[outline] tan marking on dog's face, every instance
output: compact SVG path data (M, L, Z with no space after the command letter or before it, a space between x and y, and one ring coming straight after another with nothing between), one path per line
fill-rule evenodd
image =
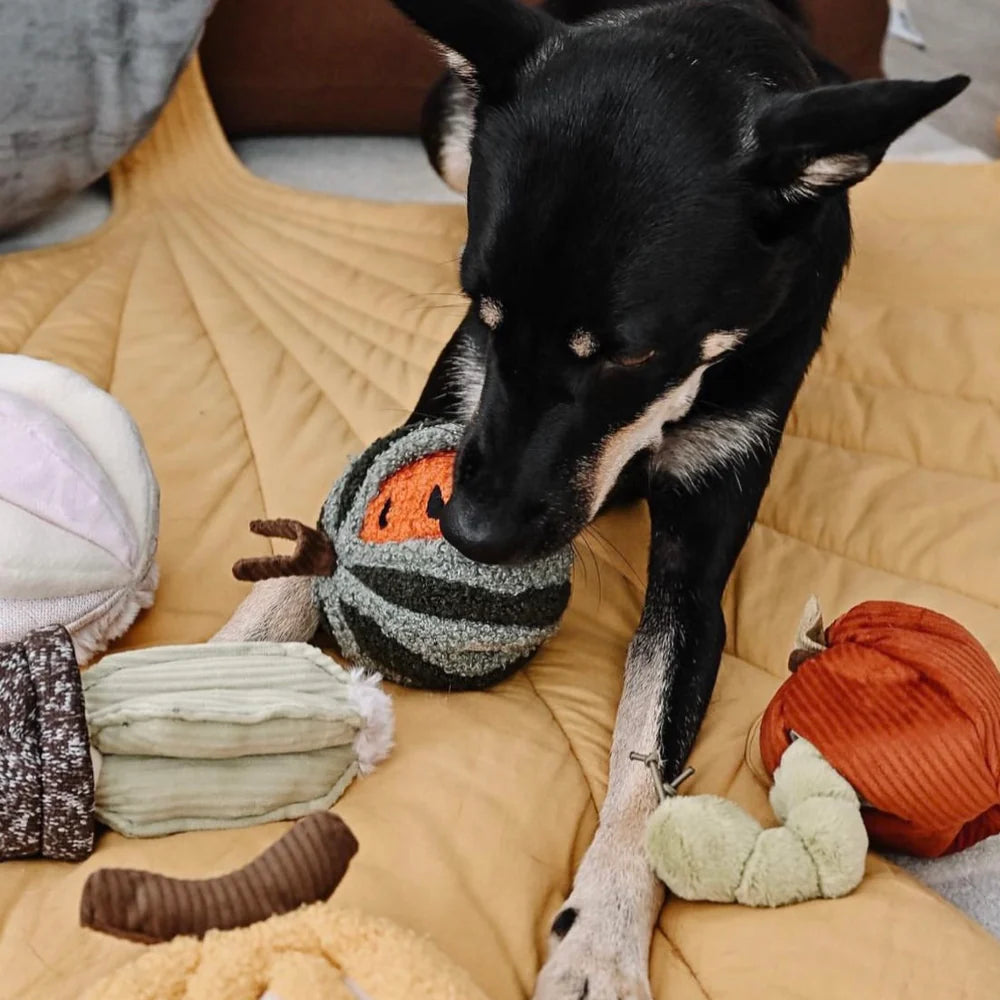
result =
M746 330L733 330L729 331L719 330L708 334L702 342L701 357L703 362L711 361L733 349L741 343L746 335Z
M489 297L483 297L480 302L479 309L479 319L492 331L497 331L503 320L503 309L500 303L494 299Z
M602 441L596 456L582 466L578 479L590 500L589 517L594 517L629 460L640 451L658 446L662 440L664 424L680 420L690 409L699 391L703 374L708 365L703 363L682 382L670 388L657 398L631 423L611 433Z
M597 338L591 333L583 329L577 329L571 336L569 340L569 346L572 352L579 358L588 358L593 356L597 352L599 345Z

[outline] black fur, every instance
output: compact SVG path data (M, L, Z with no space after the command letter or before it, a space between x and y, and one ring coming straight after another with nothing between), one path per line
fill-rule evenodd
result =
M454 494L442 513L442 531L461 551L485 561L522 561L563 545L585 526L592 513L588 471L610 435L633 424L660 395L683 382L700 365L705 338L714 331L746 331L741 343L706 369L692 407L628 462L608 502L646 496L653 529L646 602L633 655L670 634L674 646L664 676L659 749L666 777L674 777L685 761L711 695L726 632L719 604L723 588L756 514L790 406L820 340L851 246L847 188L870 174L898 134L965 88L966 77L931 83L892 81L823 86L837 73L811 55L789 0L666 0L635 5L626 16L579 21L607 4L554 4L548 9L578 24L505 0L394 0L423 28L472 64L464 81L448 77L433 97L440 106L452 86L474 86L477 100L468 201L469 231L460 277L471 307L431 375L416 411L471 420L457 460ZM671 465L672 448L705 428L721 428L713 440L723 458L701 455L702 469ZM460 379L474 376L478 365L486 379L472 415ZM597 353L580 358L567 345L581 328L596 337ZM502 319L492 331L480 316L484 298L502 305ZM728 453L728 438L753 425L752 446Z

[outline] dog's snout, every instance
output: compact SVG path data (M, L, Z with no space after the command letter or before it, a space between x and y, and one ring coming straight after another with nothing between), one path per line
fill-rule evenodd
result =
M479 562L497 564L515 561L524 541L520 526L515 520L494 509L486 509L481 504L470 501L466 495L457 492L445 507L441 519L442 532L447 541L469 558Z
M482 469L483 463L483 454L481 445L476 438L470 438L465 443L459 455L457 473L459 479L467 481L474 479L478 476Z
M493 564L511 564L529 561L562 544L566 539L552 530L554 506L551 499L556 487L549 469L526 456L522 438L509 429L500 437L495 426L480 421L469 430L456 458L452 495L441 514L441 529L445 539L467 557L479 562Z

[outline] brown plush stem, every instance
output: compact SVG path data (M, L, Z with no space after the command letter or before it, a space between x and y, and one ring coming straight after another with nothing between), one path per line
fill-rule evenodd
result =
M246 866L232 873L207 880L182 880L140 870L107 868L92 872L83 888L80 913L81 925L122 938L147 943L167 941L180 934L201 937L209 930L241 927L330 896L343 877L359 844L345 823L333 813L316 812L300 820L283 837Z
M337 562L332 544L327 536L318 530L291 519L276 519L272 520L255 520L250 523L250 532L267 537L297 540L296 549L291 556L269 556L240 559L233 565L233 575L240 580L253 582L276 577L329 575Z

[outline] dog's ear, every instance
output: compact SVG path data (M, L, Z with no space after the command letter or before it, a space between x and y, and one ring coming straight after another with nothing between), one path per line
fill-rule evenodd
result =
M393 0L394 4L419 27L444 47L450 67L467 82L477 82L487 87L504 85L544 42L563 28L561 23L539 9L527 6L517 0Z
M969 84L969 77L960 75L934 82L883 80L822 87L799 93L786 93L773 97L756 117L744 166L745 176L773 207L801 204L844 189L867 177L880 163L889 145L912 125L959 94Z

